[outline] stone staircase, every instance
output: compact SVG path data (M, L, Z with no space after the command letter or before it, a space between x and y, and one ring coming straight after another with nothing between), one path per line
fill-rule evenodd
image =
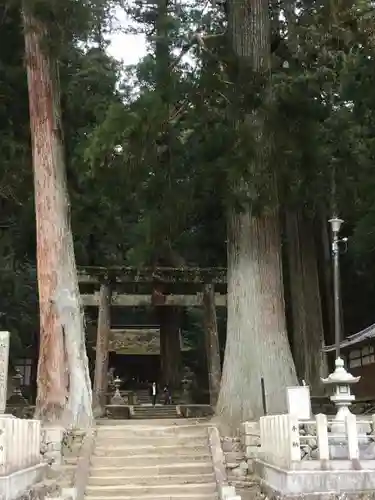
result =
M134 414L130 417L133 419L164 419L162 418L169 419L178 418L177 410L175 405L156 405L155 407L151 405L137 405L133 407Z
M148 389L140 389L136 391L135 392L136 400L135 404L138 405L150 405L152 402L152 398L150 395L150 390ZM174 404L178 404L180 400L179 394L178 391L177 391L172 394L172 399ZM164 396L163 392L159 392L157 395L157 403L162 404L164 403Z
M117 421L115 425L101 425L97 427L97 435L95 447L91 462L89 479L85 494L86 500L218 500L217 489L214 474L212 460L208 444L207 422L182 420Z
M148 389L140 389L135 392L137 401L137 405L146 405L151 403L152 399L150 395L150 390Z

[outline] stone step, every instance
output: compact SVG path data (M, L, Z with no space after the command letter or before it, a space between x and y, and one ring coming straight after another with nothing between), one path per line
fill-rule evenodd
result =
M162 407L158 408L151 406L142 406L139 408L134 408L134 415L169 415L173 418L177 415L177 411L176 408L166 408Z
M133 421L136 420L143 421L145 418L150 419L156 419L165 418L169 418L169 415L165 415L164 417L159 414L160 415L153 415L155 416L148 414L147 416L136 414L134 415L132 415L131 418Z
M197 475L198 474L182 474L178 475L174 474L169 474L149 475L145 474L142 476L112 476L104 475L100 476L96 473L89 478L88 485L97 486L106 486L118 484L124 485L133 484L135 483L140 486L153 485L199 484L204 483L213 483L215 479L213 472L209 473Z
M95 449L91 459L90 473L85 496L86 500L218 500L217 489L210 450L208 444L208 421L201 419L186 419L168 418L175 415L175 406L149 407L135 406L135 415L139 420L104 423L98 423Z
M71 466L76 466L78 463L78 458L75 456L65 456L64 455L63 460L64 465Z
M183 492L178 494L173 494L172 498L169 493L165 494L159 494L155 495L154 493L150 494L136 496L137 500L219 500L217 493L212 494L198 493L185 493ZM111 496L91 497L87 495L84 497L88 500L90 500L93 498L103 500L111 500L114 498ZM125 495L117 496L117 500L134 500L134 496Z
M140 403L140 404L144 402L149 403L151 401L151 397L149 393L140 394L138 393L136 394L137 402Z
M197 455L194 453L175 456L175 454L169 455L161 455L157 453L142 455L122 457L104 456L105 457L93 456L91 458L91 464L95 467L104 467L129 466L140 467L158 465L171 465L177 463L189 463L193 462L198 463L211 463L212 460L207 449L205 455Z
M216 483L212 482L211 483L201 484L182 484L160 485L152 485L126 484L106 486L93 486L89 485L86 489L86 495L91 498L114 497L131 496L135 498L144 495L152 494L156 496L161 495L159 494L173 496L176 494L186 493L213 494L216 492Z
M137 415L142 415L146 417L149 416L159 416L161 417L166 415L167 416L171 418L176 417L174 418L179 418L176 409L158 409L143 407L145 408L139 409L134 409L134 414L133 412L132 416Z
M120 447L125 445L130 447L135 446L158 446L163 445L168 446L176 444L180 446L191 445L208 445L208 438L207 433L203 434L193 434L189 435L184 433L185 434L178 434L175 436L132 436L104 437L99 435L96 440L96 446L99 447L104 446L111 448L118 446Z
M178 418L177 410L174 408L170 409L160 408L161 409L150 407L143 407L138 409L134 408L134 413L131 415L132 417L141 415L147 418L151 418L158 417L162 418L163 416L167 416L172 418L174 417Z
M177 405L173 404L163 404L157 403L155 406L151 403L148 403L144 404L139 404L133 405L134 410L148 409L161 410L175 410Z
M237 489L245 489L249 491L259 491L260 487L259 486L259 482L253 481L251 479L247 479L242 481L241 480L235 481L228 481L229 484L233 486Z
M147 425L147 422L137 423L130 422L128 419L115 419L101 418L96 420L96 424L99 428L106 427L129 426L129 425L133 426L137 425L142 426ZM183 420L179 419L171 419L167 424L168 426L177 425L188 425L192 426L197 425L209 425L209 419L206 417L199 417L195 418L187 418ZM166 424L165 419L158 422L153 421L148 424L154 426L161 425L159 426L165 426Z
M135 424L106 426L100 426L97 430L97 438L117 438L129 436L132 437L146 437L155 436L153 437L176 436L176 434L192 435L190 434L199 435L197 434L207 435L207 424L183 424L179 425L174 423L170 426L169 421L164 421L169 423L164 425L144 425L139 422L140 425ZM185 422L182 418L179 422Z
M138 408L134 408L134 415L143 415L147 416L154 415L158 416L167 415L173 417L177 416L177 412L176 408L169 408L165 406L161 406L159 409L157 406L141 406Z
M141 478L146 476L169 475L174 475L172 474L180 475L184 473L193 474L197 476L212 473L213 467L211 460L206 462L188 462L168 464L160 464L148 465L141 468L131 465L126 467L117 465L117 467L104 467L92 466L90 470L91 475L99 477L103 476L112 477L118 477L129 476Z
M187 444L182 447L177 443L169 446L164 444L157 446L148 445L130 446L115 446L111 447L105 446L96 446L93 455L97 457L128 457L144 455L152 456L153 454L170 456L191 455L200 455L204 456L207 455L207 445L201 444L202 445L191 444L193 445Z

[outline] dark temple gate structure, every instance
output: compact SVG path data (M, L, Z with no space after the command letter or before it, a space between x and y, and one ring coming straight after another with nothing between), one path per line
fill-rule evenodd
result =
M116 308L145 308L153 311L159 328L160 342L160 383L167 384L174 389L180 386L182 374L181 351L182 345L180 327L180 318L183 308L203 308L205 340L210 398L210 405L215 406L218 395L221 375L220 353L216 313L216 307L227 307L227 270L223 268L174 268L168 267L146 268L122 267L78 267L78 274L82 303L85 308L94 308L98 310L97 314L93 402L94 407L98 413L102 413L106 403L106 395L108 391L108 364L110 345L114 333L111 318Z

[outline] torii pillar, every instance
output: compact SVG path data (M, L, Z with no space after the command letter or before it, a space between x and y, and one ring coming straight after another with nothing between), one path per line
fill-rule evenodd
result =
M204 286L203 293L204 328L205 332L205 340L209 387L210 399L210 403L212 407L216 406L217 401L220 389L221 377L221 368L220 351L217 321L215 300L214 285L208 284Z
M93 394L93 408L94 416L98 417L104 414L106 402L106 396L108 388L108 373L109 341L111 326L110 310L111 300L111 286L107 283L102 283L100 288L98 314L97 331L96 356L95 365L94 387Z

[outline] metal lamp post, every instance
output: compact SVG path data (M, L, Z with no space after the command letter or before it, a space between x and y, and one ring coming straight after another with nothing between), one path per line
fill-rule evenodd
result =
M327 221L331 224L332 238L332 248L333 270L333 280L334 302L334 318L335 334L336 358L337 360L340 356L341 328L340 305L340 279L339 256L339 233L343 220L335 217Z
M339 246L340 242L346 242L347 238L339 239L339 233L343 220L336 217L334 217L328 221L331 225L332 237L333 280L335 324L335 345L336 349L335 370L326 378L321 380L324 384L333 386L334 392L330 399L335 404L337 411L335 418L335 423L332 427L332 431L336 434L345 433L345 420L350 411L349 407L355 399L350 390L351 385L357 383L361 377L354 377L345 369L343 360L340 356L341 328L340 301L340 280L339 257Z

